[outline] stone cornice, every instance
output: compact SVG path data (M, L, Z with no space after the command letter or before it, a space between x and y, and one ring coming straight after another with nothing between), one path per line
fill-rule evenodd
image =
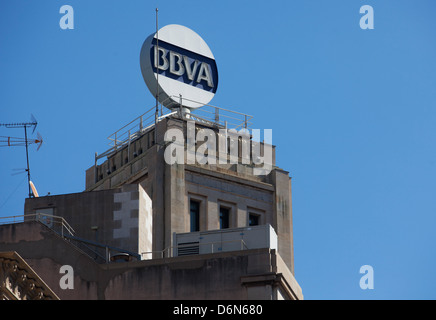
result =
M0 252L0 300L59 300L58 296L54 293L34 271L23 259L17 252Z

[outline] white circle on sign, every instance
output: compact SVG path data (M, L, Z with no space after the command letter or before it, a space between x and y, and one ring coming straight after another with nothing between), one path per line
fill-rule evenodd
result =
M160 103L169 108L182 106L193 109L198 108L209 103L215 95L218 84L218 72L214 56L205 41L197 33L186 27L174 24L165 26L149 36L144 42L140 54L141 71L145 82L152 95L157 98Z

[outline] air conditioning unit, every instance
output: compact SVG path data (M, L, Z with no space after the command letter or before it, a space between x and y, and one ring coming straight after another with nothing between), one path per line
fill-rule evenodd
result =
M253 226L247 227L223 229L184 233L173 233L173 240L174 246L173 249L173 256L179 256L234 251L263 248L277 249L277 236L271 225L267 224L263 225Z

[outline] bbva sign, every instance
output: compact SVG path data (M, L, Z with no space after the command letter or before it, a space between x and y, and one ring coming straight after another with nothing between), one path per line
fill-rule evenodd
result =
M180 25L169 25L162 28L156 33L151 34L144 42L141 50L140 59L141 69L144 80L151 93L158 98L159 102L168 107L179 106L180 100L184 106L190 108L197 108L209 103L215 94L218 86L218 73L215 59L210 49L204 40L196 33L190 29Z

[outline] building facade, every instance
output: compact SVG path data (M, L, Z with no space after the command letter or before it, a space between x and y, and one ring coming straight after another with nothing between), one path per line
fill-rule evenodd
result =
M78 193L28 198L25 202L23 222L0 225L0 252L17 252L61 299L303 299L303 294L294 276L294 263L291 179L288 172L276 166L275 151L269 131L264 129L264 140L260 140L261 132L250 127L252 116L208 105L217 90L218 73L214 56L204 40L190 29L177 25L168 25L146 39L140 53L141 70L146 83L156 100L157 105L109 136L111 148L100 154L95 153L95 163L86 170L85 190ZM59 285L63 266L71 267L73 286Z
M287 172L275 166L273 155L268 175L253 175L254 163L242 164L244 137L236 135L226 137L229 145L236 140L238 163L216 164L192 164L180 163L168 164L164 154L171 143L164 134L175 127L187 135L187 126L197 119L195 129L197 134L205 128L219 136L219 123L200 121L192 115L179 112L168 116L164 116L154 125L145 130L139 130L126 141L115 141L114 147L105 153L105 160L100 164L96 163L86 171L86 190L79 193L33 198L26 199L25 213L28 218L36 215L60 217L66 221L74 235L63 232L63 237L71 243L82 244L77 247L105 268L115 268L111 262L118 257L136 270L141 263L163 264L158 271L164 274L171 260L184 262L187 272L201 261L204 269L205 260L218 258L224 261L230 257L252 261L250 254L257 256L260 249L269 271L262 270L262 276L251 284L252 274L241 271L235 266L233 271L239 280L231 284L244 289L235 296L235 288L231 289L233 298L288 299L302 299L301 289L294 277L292 222L291 180ZM178 256L174 253L180 244L175 242L175 235L191 233L200 240L202 232L212 231L217 234L243 228L248 229L264 225L270 225L277 240L274 248L267 243L250 248L240 239L234 239L234 248L226 252L222 235L215 243L211 242L206 254L199 254L202 248L190 255ZM246 290L260 287L265 288L265 284L258 279L269 278L266 282L271 289L268 295L249 295ZM160 296L138 295L136 297L171 298L186 298L183 282L179 279L176 285L181 296L167 295ZM228 292L213 290L215 294L197 292L194 298L229 297ZM222 269L210 270L210 280L218 279ZM281 277L289 285L271 285ZM53 229L53 221L44 221L45 226ZM208 287L219 286L219 282L203 284ZM186 142L183 147L185 161L188 153ZM280 276L272 271L278 266L281 270ZM195 141L196 150L202 146L201 141ZM108 296L95 294L94 298L108 298ZM147 288L153 292L161 292L155 288ZM87 252L85 245L94 249ZM123 282L125 290L130 285ZM191 243L200 246L198 240Z

